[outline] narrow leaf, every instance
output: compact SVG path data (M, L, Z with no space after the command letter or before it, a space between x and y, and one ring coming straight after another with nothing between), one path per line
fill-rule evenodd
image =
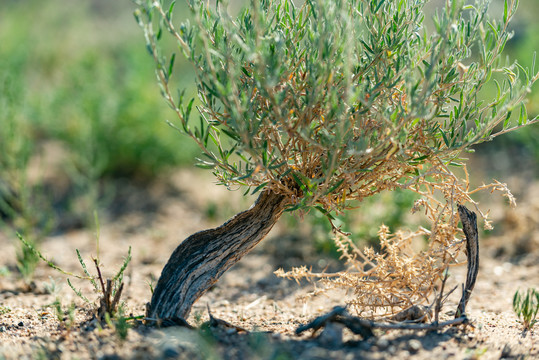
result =
M177 54L173 53L170 60L168 71L168 77L170 77L172 73L175 60L176 55Z

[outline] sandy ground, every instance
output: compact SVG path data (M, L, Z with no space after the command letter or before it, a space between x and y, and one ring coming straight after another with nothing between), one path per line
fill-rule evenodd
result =
M157 358L170 359L176 358L333 359L373 358L460 359L539 358L539 330L524 332L512 309L512 298L515 290L539 286L539 183L520 186L520 206L515 210L495 204L493 215L503 228L481 240L481 263L478 281L468 307L472 326L447 328L438 332L410 331L377 331L374 338L364 341L345 330L343 341L337 343L305 334L300 337L293 334L297 327L343 303L345 294L331 294L303 303L296 298L311 288L309 284L299 284L275 277L272 272L279 267L321 263L306 241L298 243L285 227L278 225L258 247L224 275L218 283L195 304L188 322L198 327L208 320L207 305L215 317L246 329L247 333L224 327L212 328L204 325L198 330L175 328L158 329L141 326L129 329L124 340L110 327L101 328L88 321L92 308L76 296L65 282L65 276L43 265L37 269L34 282L29 290L17 276L15 266L15 248L5 234L0 234L0 265L7 266L11 274L0 275L0 359L38 358L83 359ZM252 200L211 185L211 178L196 172L180 171L167 181L149 187L123 186L120 198L135 210L116 216L108 214L101 228L99 256L106 276L110 276L118 269L131 245L133 257L125 276L126 289L123 297L128 314L143 315L145 304L151 297L150 283L154 283L168 257L181 240L193 232L217 225L238 211L247 208ZM81 273L74 249L80 249L88 265L97 253L92 231L81 229L48 237L41 247L44 254L66 270ZM65 311L73 301L76 305L74 324L58 320L52 304L59 299ZM74 285L92 300L97 297L88 281L74 280ZM441 317L449 319L459 296L457 291L446 304ZM464 283L465 268L455 269L451 282Z

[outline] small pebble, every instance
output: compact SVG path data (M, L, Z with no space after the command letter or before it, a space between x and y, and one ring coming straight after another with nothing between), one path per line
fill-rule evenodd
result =
M407 349L410 353L414 354L418 352L422 347L422 345L420 341L416 339L413 339L409 341L407 345Z
M512 349L510 345L509 344L505 344L502 350L501 354L501 358L508 358L512 356Z
M341 346L343 339L343 327L341 324L328 322L324 329L318 338L318 340L323 346L331 348L335 348Z
M389 345L389 341L386 339L380 339L376 342L376 346L377 346L379 350L385 350Z
M112 353L114 354L106 354L99 359L101 360L120 360L122 359L119 355Z
M178 358L180 354L176 349L171 347L167 347L163 352L163 357L166 359L173 359Z
M19 328L20 327L24 327L24 323L22 321L18 323Z

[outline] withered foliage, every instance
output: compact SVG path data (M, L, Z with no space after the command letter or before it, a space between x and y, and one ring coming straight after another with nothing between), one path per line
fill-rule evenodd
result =
M452 266L462 265L466 262L459 254L466 248L459 222L457 203L472 203L482 218L486 229L491 229L488 213L482 212L470 195L480 190L500 191L508 198L511 205L516 206L515 200L506 185L498 181L470 190L466 168L462 167L465 177L461 180L445 166L439 164L427 172L428 176L411 179L413 186L402 185L407 189L417 193L422 197L413 204L412 213L423 211L430 224L430 229L420 226L414 231L398 230L392 233L386 225L381 225L378 234L380 242L380 251L376 251L371 247L360 248L344 233L335 230L334 241L347 267L345 271L334 273L315 273L304 266L285 272L282 268L275 272L278 276L296 280L307 279L315 282L315 290L302 297L304 301L314 295L322 294L330 290L343 289L352 294L347 302L359 315L371 316L382 316L396 313L415 305L433 306L447 271Z

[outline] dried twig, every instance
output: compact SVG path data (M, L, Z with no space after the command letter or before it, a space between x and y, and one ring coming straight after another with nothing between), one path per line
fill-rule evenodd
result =
M97 259L94 259L94 264L95 264L98 276L97 276L102 289L102 295L99 300L99 306L97 310L97 315L100 321L105 320L107 312L111 317L115 314L119 304L124 286L124 282L120 283L115 293L114 290L113 281L110 279L104 280L99 264Z
M322 327L329 321L335 320L337 316L341 315L346 313L346 307L338 306L333 308L330 312L324 315L318 317L309 323L301 326L296 329L296 334L298 335L307 330L311 329L313 330L313 334Z
M298 335L308 330L313 330L313 334L328 323L333 322L341 323L355 334L360 335L365 339L374 336L373 330L378 329L387 330L391 329L406 330L438 330L445 327L463 324L468 324L468 319L464 316L443 322L425 324L411 323L392 323L378 322L364 319L348 314L345 307L338 306L328 313L316 318L311 322L297 328L296 333Z
M465 316L465 308L469 300L477 278L479 263L479 246L476 214L465 207L461 205L458 205L459 216L463 226L463 230L466 237L466 242L467 258L468 262L467 267L467 275L465 287L455 315L456 318Z
M211 327L222 327L226 328L233 329L238 332L241 332L248 333L249 331L243 328L230 323L221 319L215 318L211 313L209 305L207 305L208 314L210 318L209 323Z
M440 292L439 296L436 298L436 302L434 314L435 314L434 318L434 322L438 324L439 318L439 314L442 308L443 304L443 300L445 285L448 277L448 273L447 268L444 273L444 277L442 281Z

